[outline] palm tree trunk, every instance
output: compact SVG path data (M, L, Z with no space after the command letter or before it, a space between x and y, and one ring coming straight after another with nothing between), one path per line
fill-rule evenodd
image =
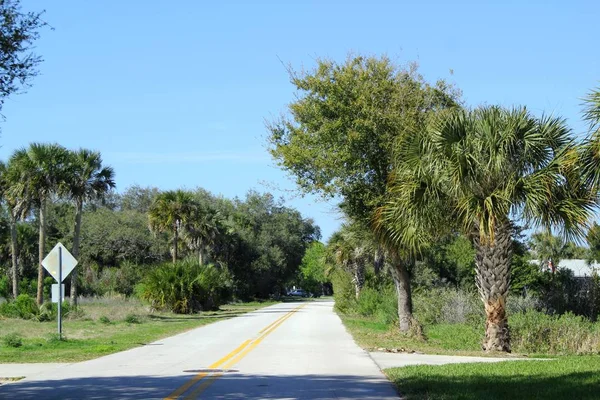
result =
M358 299L362 290L365 280L364 266L365 265L360 262L356 262L354 265L354 275L355 293L356 299Z
M399 328L400 332L408 332L411 328L413 319L412 310L412 298L410 282L410 277L405 263L396 256L394 258L391 270L397 293L398 306Z
M40 204L39 215L39 258L38 273L37 296L37 304L42 306L43 302L43 291L44 269L42 265L43 260L45 255L46 229L46 201L47 200L43 199Z
M381 246L378 246L375 253L374 262L374 272L376 276L379 276L383 268L385 260L384 252Z
M174 246L172 255L173 263L174 264L176 263L178 254L178 231L177 227L175 227L174 232Z
M493 241L489 238L481 238L477 228L474 237L474 244L476 251L476 282L480 295L485 307L486 317L486 330L485 337L482 347L485 352L493 351L510 352L510 333L506 311L506 300L510 284L510 269L512 253L512 239L510 222L506 222L496 227Z
M80 237L81 223L83 203L80 199L76 199L76 209L75 222L73 243L72 254L75 259L79 258L78 257L80 244ZM77 306L78 284L78 277L77 268L74 268L71 274L71 279L70 302L71 306L75 307Z
M16 219L10 211L10 223L11 245L12 273L13 297L16 299L18 295L18 264L17 251L18 247L17 238L17 224Z

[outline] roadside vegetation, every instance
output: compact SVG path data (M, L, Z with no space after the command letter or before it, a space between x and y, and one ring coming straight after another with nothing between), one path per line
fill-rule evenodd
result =
M497 363L456 364L437 366L411 366L386 370L385 372L396 385L405 398L417 400L436 399L450 400L455 399L469 400L490 399L520 399L535 400L550 399L597 399L600 388L600 356L583 356L581 357L562 357L554 360L536 361L516 361Z
M73 362L86 360L144 345L181 332L224 319L234 317L273 304L273 301L240 303L223 305L216 311L209 311L198 314L178 314L171 312L152 311L148 305L135 298L113 297L104 298L82 298L76 310L68 309L63 323L64 340L59 340L56 331L56 319L42 322L35 318L26 319L20 318L1 319L2 329L0 336L0 362L11 363L34 362Z
M414 65L397 65L385 57L350 56L343 62L318 58L315 69L288 70L296 92L284 115L269 124L270 151L281 167L294 177L301 191L338 199L346 223L330 239L319 256L322 274L332 282L336 309L356 341L369 350L470 355L514 355L560 356L555 362L411 368L389 371L402 393L411 398L554 398L553 388L561 397L591 398L598 393L598 355L600 351L600 278L592 266L599 259L600 227L592 220L598 207L600 187L600 89L592 90L584 101L583 116L590 131L574 133L563 118L535 114L522 106L467 106L460 90L447 81L427 82ZM575 277L571 270L557 268L561 258L586 259L591 267L586 277ZM529 238L522 233L535 231Z

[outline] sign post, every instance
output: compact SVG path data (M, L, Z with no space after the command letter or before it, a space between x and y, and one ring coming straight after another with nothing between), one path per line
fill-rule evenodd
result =
M59 295L58 308L58 328L59 340L63 339L62 338L62 316L61 312L62 304L62 300L60 296L62 293ZM60 285L62 285L62 249L63 248L59 247L59 254L58 258L59 262L58 270L58 274L59 294L60 292Z
M62 281L70 274L77 264L78 262L62 244L58 243L42 262L42 266L49 272L58 283L58 329L59 339L62 339Z

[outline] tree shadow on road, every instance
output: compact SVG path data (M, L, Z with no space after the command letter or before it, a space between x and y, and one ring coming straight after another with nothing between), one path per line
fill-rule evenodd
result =
M233 373L218 377L198 398L209 399L246 399L250 400L267 399L351 399L376 400L397 398L396 392L387 380L348 375L307 375L273 376ZM39 381L23 381L0 386L0 399L20 400L33 399L37 400L104 399L163 399L195 376L193 373L168 377L136 376L94 377ZM192 392L209 379L205 378L190 388L186 395Z

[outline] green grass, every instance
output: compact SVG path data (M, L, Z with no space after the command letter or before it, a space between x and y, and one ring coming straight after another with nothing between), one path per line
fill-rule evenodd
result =
M459 355L475 355L480 356L484 355L481 351L481 342L483 335L483 331L467 325L454 325L442 324L425 327L423 333L424 338L417 338L399 333L396 326L378 322L373 318L340 314L341 319L359 346L371 351L381 348L392 349L409 352L414 351L432 354Z
M63 333L67 340L60 341L56 340L57 325L56 321L44 322L16 319L5 319L1 321L2 329L0 336L15 333L21 336L23 344L19 347L0 346L0 363L47 362L73 362L86 360L143 345L190 329L255 310L275 303L274 302L233 304L222 306L219 311L188 315L157 312L150 313L147 308L136 300L124 299L98 299L100 300L82 302L77 318L63 320ZM127 323L126 319L132 315L136 316L140 323Z
M600 399L600 355L589 355L585 356L558 356L551 360L535 361L510 361L499 363L452 364L440 366L412 366L385 370L386 374L395 384L403 397L410 400L452 400L456 399L467 400L484 399L488 400L503 399ZM423 338L417 338L401 334L396 327L379 322L374 318L340 314L342 321L360 346L371 351L381 348L392 349L409 352L414 351L432 354L484 356L500 356L504 354L487 354L482 352L480 346L484 331L468 325L452 324L441 324L424 327Z
M460 400L531 399L575 400L600 398L600 356L570 356L547 361L511 361L499 363L454 364L439 366L414 366L388 369L384 371L396 385L400 393L408 400Z

